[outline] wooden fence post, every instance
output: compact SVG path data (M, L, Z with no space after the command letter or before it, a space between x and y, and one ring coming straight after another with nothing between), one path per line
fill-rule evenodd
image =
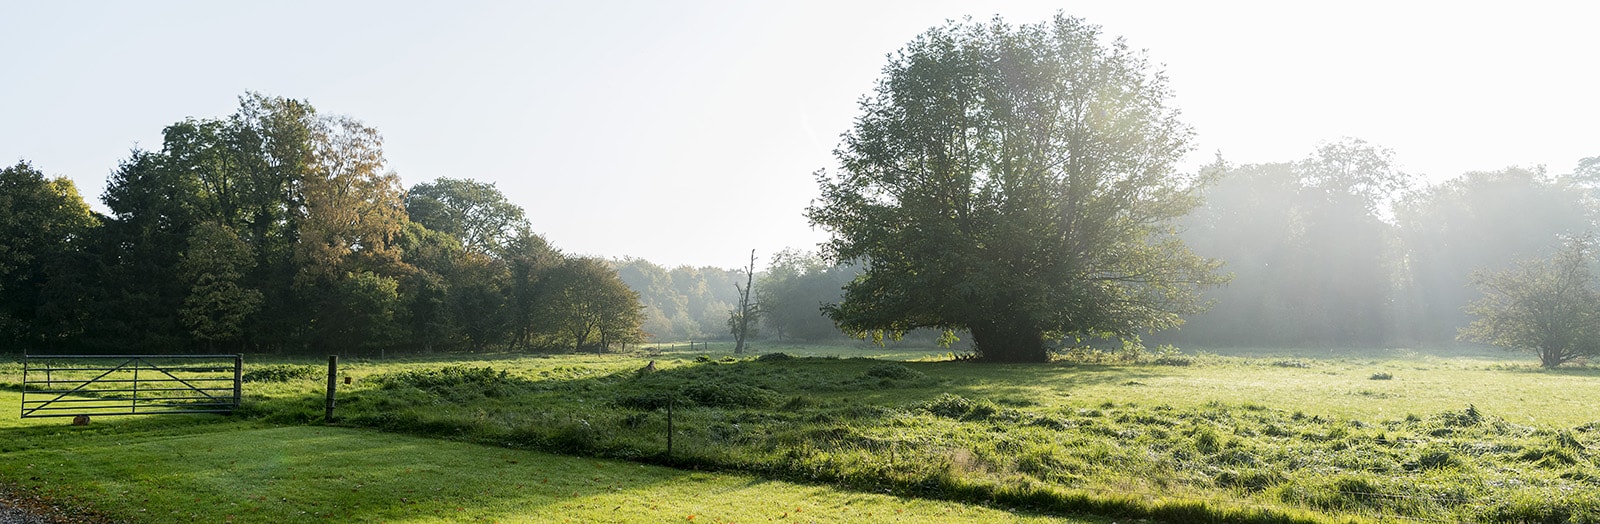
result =
M332 423L334 419L337 366L338 355L329 355L328 360L327 385L326 391L325 414L325 424Z
M241 404L242 396L242 378L243 354L236 354L234 361L234 376L233 409L238 410Z

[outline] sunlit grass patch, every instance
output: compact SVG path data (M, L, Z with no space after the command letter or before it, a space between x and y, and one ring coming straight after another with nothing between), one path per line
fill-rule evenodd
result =
M987 507L836 490L725 473L687 471L615 461L579 458L353 429L308 426L272 427L218 416L124 419L78 427L22 421L13 416L0 419L7 442L25 438L32 444L8 451L0 466L0 477L28 490L91 501L98 510L116 520L143 522L287 522L329 520L349 522L569 521L578 522L747 522L783 519L900 522L961 522L984 521L1057 522L1054 518L1034 517ZM0 400L13 401L16 395L0 391Z

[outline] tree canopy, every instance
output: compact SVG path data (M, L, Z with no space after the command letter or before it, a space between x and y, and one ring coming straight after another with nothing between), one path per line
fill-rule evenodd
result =
M0 171L0 334L27 349L163 353L202 349L302 352L477 350L503 344L518 349L576 347L599 350L640 340L637 299L604 262L566 257L530 229L522 211L489 183L443 178L414 187L412 199L387 165L378 131L349 116L320 114L306 101L250 93L241 97L237 112L223 119L187 119L166 127L159 151L136 150L115 170L103 197L111 215L97 218L66 179L50 180L25 163Z
M1484 295L1465 309L1477 318L1460 333L1461 338L1515 350L1528 351L1537 354L1543 367L1552 368L1579 358L1600 355L1600 293L1595 288L1591 265L1592 238L1570 241L1566 247L1549 258L1519 261L1514 267L1499 271L1478 271L1473 274L1472 282Z
M996 361L1047 361L1046 340L1060 337L1123 336L1180 325L1181 315L1203 309L1196 290L1220 282L1215 262L1193 255L1175 235L1170 222L1196 206L1194 179L1175 175L1173 165L1187 149L1189 129L1178 120L1164 77L1121 40L1106 42L1097 27L1060 14L1050 22L1015 27L997 19L987 23L960 22L929 30L892 56L874 93L861 102L861 115L836 152L841 169L817 174L822 196L808 210L809 220L834 234L826 252L836 260L864 261L865 273L846 287L843 301L828 311L832 318L848 330L902 332L921 327L969 330L980 359Z
M27 162L0 169L0 344L36 344L61 333L51 333L46 319L50 292L60 286L48 286L53 274L58 274L75 252L84 249L89 233L99 224L71 181L64 178L50 179Z
M519 233L529 227L523 209L512 203L493 185L465 179L440 178L434 181L418 184L409 191L405 199L406 210L412 220L420 223L430 229L447 233L458 239L465 250L498 256L508 249Z

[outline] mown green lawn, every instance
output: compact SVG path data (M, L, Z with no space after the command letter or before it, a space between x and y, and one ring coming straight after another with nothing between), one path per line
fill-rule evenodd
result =
M16 411L0 417L0 478L14 485L68 500L85 501L114 520L137 522L303 522L316 520L350 522L758 522L869 521L892 522L1059 522L1055 519L1016 514L982 506L834 490L828 487L767 480L735 473L697 472L619 461L581 458L352 428L272 425L213 416L98 418L88 427L68 427L63 419L18 419ZM17 405L19 394L3 390L0 405Z

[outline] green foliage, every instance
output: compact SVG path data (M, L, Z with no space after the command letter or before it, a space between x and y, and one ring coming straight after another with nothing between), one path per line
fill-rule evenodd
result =
M717 408L771 408L784 401L780 394L763 388L741 384L712 381L704 381L688 385L682 391L683 397L701 406Z
M1570 242L1566 248L1549 259L1521 261L1512 269L1496 272L1476 272L1472 281L1485 295L1467 307L1467 312L1477 317L1460 335L1462 339L1485 343L1511 350L1529 351L1538 355L1542 366L1552 368L1579 358L1600 355L1600 292L1596 291L1591 270L1591 237Z
M1194 363L1194 359L1184 355L1175 347L1163 344L1152 350L1144 346L1139 337L1135 336L1120 340L1120 348L1116 350L1107 350L1096 346L1080 344L1057 351L1055 356L1059 361L1083 364L1140 364L1178 366L1187 366Z
M896 380L918 380L926 378L925 374L909 368L901 364L887 363L872 366L862 373L866 377Z
M1219 307L1189 320L1182 331L1171 333L1169 340L1220 346L1257 344L1278 345L1340 344L1370 346L1391 340L1398 282L1393 275L1405 248L1393 241L1395 229L1386 218L1389 205L1410 183L1410 177L1394 169L1393 152L1354 138L1323 144L1311 155L1301 161L1235 165L1220 159L1202 169L1202 176L1212 182L1202 190L1205 203L1182 220L1181 238L1197 252L1223 259L1234 276L1229 286L1206 290L1205 296Z
M506 347L525 350L580 346L601 348L640 341L638 304L602 262L566 258L530 230L521 210L490 184L446 178L419 185L408 194L387 168L379 132L347 116L320 114L305 101L247 92L232 115L215 119L188 119L166 127L159 151L135 150L114 172L103 197L111 216L98 221L65 180L49 181L24 162L0 175L0 338L62 351L166 353L223 346L285 352L378 354Z
M961 418L973 411L976 405L973 401L960 396L947 393L922 405L921 408L933 414L950 418Z
M239 285L246 271L256 265L251 250L229 227L213 222L206 222L197 226L190 238L189 245L178 267L180 278L191 286L179 314L195 339L211 342L237 340L241 335L248 317L260 308L263 296L260 291Z
M1509 168L1492 171L1473 171L1420 192L1397 206L1395 216L1402 243L1406 248L1407 285L1396 298L1402 309L1399 325L1414 327L1417 339L1439 343L1451 342L1472 319L1462 308L1483 296L1472 284L1474 271L1486 273L1512 269L1519 259L1549 258L1557 252L1565 240L1578 237L1592 229L1600 215L1590 189L1574 177L1554 177L1540 169Z
M529 228L523 209L511 202L491 183L484 183L466 179L439 178L432 182L420 183L410 189L405 196L405 208L410 218L431 230L442 232L455 238L466 251L491 256L503 256L512 246L517 235Z
M998 20L988 23L954 23L927 31L892 57L874 93L862 102L862 115L838 152L841 170L817 175L822 195L808 211L809 220L834 234L827 253L834 260L864 262L864 274L846 287L843 301L827 310L844 329L864 335L874 331L904 332L921 327L969 330L981 360L1042 362L1049 359L1044 340L1065 335L1132 334L1180 325L1182 314L1203 310L1196 289L1222 281L1213 271L1218 264L1193 255L1172 234L1171 222L1197 204L1190 179L1173 175L1172 166L1185 151L1189 133L1169 104L1165 78L1121 41L1103 45L1098 27L1060 15L1048 23L1014 27Z
M704 340L727 332L728 313L740 300L734 285L744 276L738 271L708 267L697 268L685 266L667 269L642 259L625 258L611 262L622 280L637 293L645 306L641 328L659 341Z
M323 378L326 371L315 366L286 364L273 364L264 366L252 366L242 374L242 380L246 383L275 383Z
M856 268L848 265L828 265L819 255L793 250L786 250L775 254L755 287L761 306L761 319L768 332L780 340L798 340L812 342L841 337L841 331L822 311L823 305L836 304L842 299L843 288L857 276Z
M86 248L90 233L97 221L68 178L50 179L25 161L15 165L0 169L0 340L8 344L31 346L63 334L48 323L52 298L47 289L52 273L59 273L63 263Z
M640 328L643 307L637 293L628 287L604 261L592 258L569 258L552 270L549 277L553 291L546 312L556 330L561 332L574 349L594 348L598 352L604 352L614 344L642 343L644 335Z
M413 388L448 398L495 397L505 397L526 391L531 385L528 380L510 375L506 370L496 370L490 367L449 366L435 369L413 370L375 376L372 380L385 389Z

